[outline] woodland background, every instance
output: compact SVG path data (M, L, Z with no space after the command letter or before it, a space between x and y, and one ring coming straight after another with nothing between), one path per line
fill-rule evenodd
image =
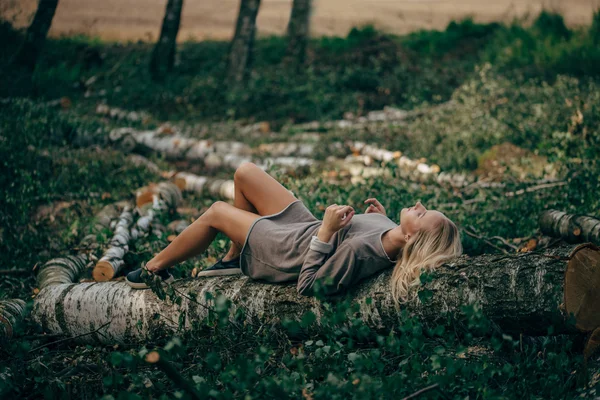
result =
M79 254L85 238L94 244L86 250L99 260L110 246L115 224L98 227L98 212L122 200L140 206L158 190L148 184L177 179L177 172L205 176L213 186L190 191L184 180L182 201L155 214L150 231L130 241L115 279L149 259L216 200L228 200L227 184L243 156L262 165L321 218L327 205L338 202L362 211L364 198L377 197L397 224L400 209L418 200L447 214L460 228L466 255L514 256L558 245L540 231L539 216L550 209L600 218L600 112L600 12L576 2L527 14L520 8L499 19L494 12L450 21L432 17L427 30L409 17L349 28L355 21L347 13L320 15L321 3L310 14L310 1L297 1L296 25L288 25L291 9L256 1L228 2L229 29L184 19L189 2L170 0L154 23L152 41L120 41L145 37L145 19L125 33L97 24L88 30L65 12L68 1L43 0L39 5L56 7L56 24L39 13L38 24L8 6L0 23L0 241L0 300L25 300L14 322L4 306L0 372L0 395L19 398L401 398L412 395L427 398L596 398L600 379L597 356L583 357L590 332L557 335L550 324L540 336L502 331L477 303L465 304L460 314L430 323L407 313L391 331L375 330L363 323L352 300L334 302L315 334L315 315L309 311L275 330L269 323L240 324L230 318L233 302L214 292L211 312L192 329L138 343L123 342L106 345L80 342L102 334L101 326L86 327L83 335L48 333L29 317L52 259ZM152 132L152 141L182 137L215 142L213 155L193 160L139 142L138 132ZM220 235L205 255L183 262L174 271L176 278L190 278L224 254L229 242ZM68 282L90 281L93 277L88 264ZM155 289L159 297L177 299L177 293ZM361 2L334 8L357 11ZM178 33L180 16L187 31ZM420 298L426 304L429 294L423 289ZM262 6L273 9L261 19ZM146 11L132 0L132 9ZM237 6L243 7L236 25ZM320 22L332 18L332 27Z

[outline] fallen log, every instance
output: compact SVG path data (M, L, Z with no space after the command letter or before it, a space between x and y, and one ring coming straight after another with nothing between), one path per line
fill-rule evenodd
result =
M121 201L104 206L95 216L87 231L91 232L83 238L78 247L79 254L65 257L52 259L45 263L37 272L36 280L39 290L49 285L76 282L87 268L89 264L96 260L94 256L87 254L92 252L98 247L97 238L99 233L106 229L113 228L116 224L116 220L128 202Z
M424 158L416 160L411 159L405 156L399 151L392 151L380 148L358 141L350 141L348 144L354 156L363 156L362 160L366 165L370 165L373 159L386 163L392 163L398 166L401 176L419 181L423 181L434 180L439 183L448 183L456 187L461 187L467 185L472 178L465 174L461 174L441 172L439 166L435 164L427 165ZM355 157L350 157L351 160Z
M78 254L78 255L52 259L44 264L37 275L37 280L38 288L42 289L47 286L61 284L66 284L76 282L86 269L89 263L93 259L85 253Z
M91 283L54 285L43 289L35 298L33 317L47 332L75 336L98 328L106 324L99 334L84 336L85 340L105 343L136 342L176 333L181 329L189 330L207 316L212 301L206 300L206 293L220 292L234 302L233 311L240 306L245 310L245 318L278 327L285 318L298 321L306 311L312 311L319 322L325 309L324 304L315 298L298 295L295 283L283 284L266 284L241 275L199 279L185 279L173 283L173 288L183 295L179 305L170 300L162 301L150 290L134 290L122 282ZM439 268L434 279L426 283L420 290L430 295L428 301L421 303L418 298L402 306L426 323L435 323L447 313L454 316L462 313L462 306L478 302L483 313L505 332L532 335L547 335L549 326L554 325L554 334L577 332L575 328L565 320L559 306L563 297L563 279L568 258L575 246L569 245L546 250L544 254L534 252L508 256L486 255L471 257L464 255ZM339 299L348 298L360 305L360 317L372 328L388 330L401 323L400 308L394 304L389 287L391 268L362 282ZM194 293L196 300L189 299L188 293ZM178 322L181 317L185 321L180 329Z
M153 232L156 236L160 236L165 228L157 222L160 214L169 213L177 208L183 200L181 191L176 184L169 182L162 182L157 185L152 186L149 190L151 194L144 197L152 201L141 204L140 197L137 198L138 207L135 209L139 217L131 230L131 239L136 240L140 237L145 236L153 227Z
M166 133L160 130L138 131L131 128L120 128L112 130L109 134L109 140L123 151L130 152L134 151L143 153L152 152L157 152L165 155L166 159L182 159L203 162L208 155L216 152L219 153L233 155L250 155L251 151L249 146L243 143L227 141L221 142L216 142L209 140L200 140L183 136L177 133Z
M121 270L125 263L123 258L129 249L129 243L131 239L131 227L133 223L134 217L131 207L126 206L120 216L108 249L104 252L104 256L97 262L92 274L95 281L106 281L112 279Z
M10 339L13 335L15 326L23 319L26 308L26 302L20 299L11 299L0 301L0 339Z
M539 225L542 232L547 235L561 238L570 243L590 242L600 246L600 220L590 216L571 214L556 210L547 210L542 213L539 218Z
M199 195L203 195L207 193L212 196L226 200L233 200L235 193L234 181L197 175L185 172L177 172L172 178L179 189L182 190L193 192Z

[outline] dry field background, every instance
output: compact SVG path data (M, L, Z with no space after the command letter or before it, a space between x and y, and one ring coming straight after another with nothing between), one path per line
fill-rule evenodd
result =
M387 0L315 0L311 30L313 35L346 35L352 26L370 23L386 31L402 34L419 29L443 29L449 21L470 15L479 22L500 21L509 21L515 17L534 16L544 7L561 12L569 26L575 26L590 23L594 8L600 6L600 0ZM60 0L50 33L52 36L79 33L100 37L105 40L154 40L158 35L167 0ZM227 39L232 36L240 0L185 0L178 41L190 39ZM257 21L259 34L284 34L290 12L291 0L263 0ZM0 14L14 21L17 26L26 26L30 21L38 0L1 0Z

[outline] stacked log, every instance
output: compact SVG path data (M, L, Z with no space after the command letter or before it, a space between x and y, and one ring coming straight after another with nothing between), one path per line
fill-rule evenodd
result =
M109 139L116 145L124 151L129 152L157 152L162 154L169 159L177 160L182 159L193 161L203 162L208 155L215 152L219 149L229 155L250 155L250 149L247 145L237 142L225 142L221 143L208 140L200 140L186 137L174 132L168 133L158 130L140 131L130 128L119 128L112 130L109 134Z
M129 248L129 243L131 239L131 227L133 223L134 216L132 211L132 207L126 206L122 212L117 223L114 234L110 242L109 247L105 252L103 257L97 262L92 274L95 281L106 281L112 279L123 267L125 263L123 259Z
M571 214L556 210L547 210L540 215L539 220L539 225L542 232L547 235L561 238L570 243L590 242L600 246L600 220L590 216Z
M177 186L182 190L193 192L199 195L204 195L208 193L212 196L226 200L233 200L235 193L234 181L195 175L187 172L178 172L172 178Z
M138 197L136 210L139 217L131 231L132 241L147 234L152 227L156 228L154 234L160 236L162 231L156 222L159 216L165 212L169 213L180 205L183 200L181 190L174 184L170 182L162 182L157 185L154 185L149 188L150 196L143 194ZM151 202L145 202L140 199L151 199Z
M20 299L12 299L0 301L0 339L10 339L13 335L16 325L24 318L26 309L26 302Z
M69 284L77 282L80 277L88 267L93 258L85 253L80 253L78 255L52 259L44 264L37 275L37 285L40 290L48 286L60 284Z
M89 233L83 238L78 247L79 250L89 251L94 250L97 246L97 238L98 234L105 230L114 228L116 224L116 219L120 216L121 211L128 202L120 201L104 206L95 216L92 224L89 229Z
M79 254L49 260L38 270L36 279L39 290L47 286L58 284L67 284L77 282L80 277L95 259L93 255L87 254L94 251L98 247L97 240L98 234L107 229L115 228L116 220L127 203L121 201L104 206L95 216L89 229L90 233L85 236L78 246Z
M151 115L149 113L142 111L141 112L131 111L124 110L117 107L111 107L105 104L99 104L96 108L96 114L112 118L118 120L125 120L131 122L140 122L144 123L151 119Z
M436 271L434 279L425 283L419 290L429 293L428 301L420 302L419 296L399 307L393 301L389 287L391 268L361 282L344 295L336 296L335 301L347 299L360 304L360 317L372 328L388 331L402 322L400 310L405 309L425 323L434 323L449 316L460 316L465 305L477 303L484 314L505 332L532 335L547 335L549 326L554 326L554 334L577 332L572 325L566 322L560 306L563 299L566 259L573 256L574 246L569 245L545 250L544 254L534 252L521 255L509 256L486 255L471 257L464 255L442 266ZM99 335L88 335L81 339L110 344L117 342L138 342L178 332L181 312L186 314L184 329L189 330L206 316L212 304L205 294L219 292L234 302L232 317L237 307L244 307L246 320L281 328L281 322L285 319L299 321L305 311L312 311L320 321L328 306L313 297L299 296L295 283L274 285L253 280L245 276L226 276L201 279L185 279L174 283L174 288L180 293L196 293L195 300L185 297L179 301L160 301L152 291L135 291L122 282L109 282L97 284L57 285L44 288L35 299L33 318L48 332L75 336L106 325ZM585 258L579 258L577 262L585 262Z
M428 165L423 158L416 160L411 159L405 156L399 151L391 151L375 147L359 141L355 141L350 144L351 149L355 155L363 155L365 160L369 160L374 159L386 163L390 162L395 164L399 167L400 173L410 178L420 181L427 181L433 179L439 183L449 183L457 187L462 187L469 183L472 179L466 174L460 174L442 173L439 166L435 164Z

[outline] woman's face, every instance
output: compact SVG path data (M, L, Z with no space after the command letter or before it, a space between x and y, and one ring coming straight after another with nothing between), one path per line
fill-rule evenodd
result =
M441 218L446 218L441 212L433 210L428 210L421 202L417 201L415 205L411 207L402 209L400 215L400 225L404 234L411 236L415 234L422 229L426 229L428 230L432 228L437 224L441 222Z

